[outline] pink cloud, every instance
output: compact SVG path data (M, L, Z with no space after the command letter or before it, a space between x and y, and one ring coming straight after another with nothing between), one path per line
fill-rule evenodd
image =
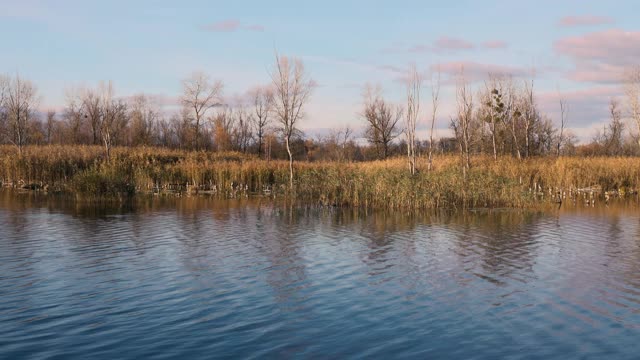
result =
M444 37L440 38L434 42L434 50L442 50L446 51L451 50L469 50L475 48L474 44L463 39L450 37Z
M627 70L625 66L612 65L604 63L582 62L577 62L574 69L568 72L566 75L568 79L579 82L589 82L605 84L608 83L620 83L623 79L624 75Z
M567 102L585 101L587 103L591 102L591 103L595 102L608 103L611 98L623 96L621 88L617 86L611 86L607 85L568 91L548 91L539 93L537 96L541 101L549 103L558 103L561 98L567 100Z
M229 19L205 25L200 27L201 30L212 32L233 32L241 30L246 30L258 32L261 32L265 30L264 26L255 24L253 25L243 25L239 20L233 19Z
M455 61L451 62L443 63L431 66L431 71L439 71L449 77L449 83L455 82L455 78L461 74L464 74L465 80L469 82L474 82L481 81L488 78L489 74L505 76L522 77L526 77L531 74L531 70L526 68L493 64L486 64L469 61Z
M614 20L610 17L604 16L600 16L586 15L584 16L568 16L564 17L559 21L558 25L564 27L590 26L610 24L614 23Z
M504 49L508 47L508 45L506 42L498 40L495 40L491 41L486 41L482 43L483 48L490 49Z
M459 38L444 36L439 38L430 45L419 44L412 47L407 50L410 52L430 52L430 51L439 53L448 52L456 52L460 51L471 50L475 48L474 44L466 40Z
M226 20L206 25L205 25L200 28L207 31L216 32L230 32L237 31L240 27L240 22L237 20L230 19L232 20Z
M554 48L558 53L579 59L602 61L609 61L619 63L628 63L636 61L640 54L640 32L629 31L625 31L618 29L612 29L603 31L591 33L584 35L565 38L555 42Z
M560 39L554 43L554 49L558 54L566 56L574 61L575 68L568 73L567 77L575 81L606 83L619 81L626 68L637 65L637 60L640 56L640 32L626 31L617 29L608 30Z
M461 38L444 36L439 38L430 45L418 44L408 49L408 52L425 52L448 53L472 50L476 49L478 46L471 42ZM490 40L482 43L479 45L484 49L504 49L509 46L506 42L499 40Z

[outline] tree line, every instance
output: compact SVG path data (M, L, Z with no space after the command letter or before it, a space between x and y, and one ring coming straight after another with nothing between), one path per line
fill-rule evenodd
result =
M406 73L406 103L399 104L385 97L380 86L367 85L363 92L360 116L363 131L358 132L347 126L313 137L305 135L299 128L315 85L300 60L277 55L270 73L271 83L251 89L238 101L230 102L224 95L224 83L204 73L194 73L184 81L179 110L169 115L153 96L141 94L126 98L116 97L112 82L101 83L96 88L86 88L67 92L64 109L59 112L38 110L40 96L34 83L19 76L0 75L0 143L16 145L20 153L26 145L59 144L102 145L108 158L113 146L155 146L193 150L236 151L256 154L263 159L288 159L292 170L294 160L362 161L386 158L405 154L411 174L417 173L416 157L428 157L430 170L434 153L458 152L466 169L470 166L473 154L486 154L495 158L508 155L521 159L536 156L585 155L640 155L640 70L629 71L626 77L624 101L612 98L609 105L610 120L589 143L578 145L577 139L567 128L570 113L565 99L560 95L558 106L560 118L552 119L541 111L535 97L535 81L501 74L488 74L487 79L474 90L466 79L463 68L456 78L454 101L455 109L447 121L453 137L434 138L440 100L440 74L437 70L427 82L413 64ZM421 94L426 89L430 90L429 114L423 114ZM420 140L416 131L422 121L428 132L428 138Z

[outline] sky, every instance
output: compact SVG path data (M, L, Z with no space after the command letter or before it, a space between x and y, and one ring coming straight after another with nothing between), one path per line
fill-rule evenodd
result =
M427 81L422 93L422 112L418 137L425 139L430 107L430 78L435 69L440 68L443 84L437 134L446 137L449 117L453 112L454 93L451 79L462 68L475 89L482 87L488 72L511 74L519 81L535 78L536 100L551 119L559 123L559 98L565 98L569 106L568 125L581 140L589 139L608 119L607 105L612 96L623 100L622 76L625 69L640 62L640 30L637 1L628 0L592 1L564 0L530 2L501 0L419 1L328 0L312 2L290 1L175 1L0 0L0 73L19 74L38 85L41 110L63 109L66 95L73 88L94 87L101 81L112 81L118 96L130 96L140 93L152 95L169 108L177 104L182 90L182 80L200 70L225 83L224 95L230 99L240 97L254 86L269 83L276 53L301 59L317 85L300 126L310 134L347 125L357 129L364 125L360 113L363 88L367 83L380 85L389 99L402 102L405 87L400 81L409 65L414 62Z

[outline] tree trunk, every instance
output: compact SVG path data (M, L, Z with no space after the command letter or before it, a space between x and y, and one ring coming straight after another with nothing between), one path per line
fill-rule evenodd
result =
M105 148L105 152L106 160L109 161L110 159L110 150L111 146L110 141L110 136L108 132L102 137L104 137L103 139Z
M407 145L409 163L410 169L410 173L411 175L415 175L416 171L415 161L416 157L415 154L414 141L412 138Z
M261 128L258 133L258 155L259 159L262 159L263 149L263 136Z
M200 118L199 114L196 113L196 122L195 126L194 143L194 148L196 151L199 150L199 132L200 122Z
M527 122L527 123L525 131L525 157L528 158L530 157L530 141L529 137L530 129L530 125L528 121Z
M292 191L293 187L293 160L291 151L290 146L290 140L288 136L285 139L286 147L289 158L289 162L290 182L290 188Z
M468 141L465 146L465 152L466 168L469 169L470 167L470 147Z
M517 139L517 137L515 129L515 123L516 122L512 121L512 134L514 142L514 145L515 147L518 160L521 160L521 155L518 142Z
M413 175L413 168L412 163L411 150L410 139L407 143L407 150L408 160L409 162L410 174Z
M412 155L411 170L411 174L414 175L416 174L416 159L415 150L414 148L414 153Z
M640 133L640 119L636 119L636 123L638 130L639 135ZM637 141L639 146L640 148L640 135Z
M492 129L492 137L493 153L494 161L497 161L497 150L496 145L495 126L495 121L492 120L492 125L491 123Z

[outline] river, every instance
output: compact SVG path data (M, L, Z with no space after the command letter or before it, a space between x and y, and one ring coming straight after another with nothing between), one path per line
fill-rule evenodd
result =
M143 198L126 205L88 204L69 199L0 192L0 359L279 358L447 358L634 359L640 352L640 208L636 202L588 207L578 205L538 212L509 210L409 213L300 207L288 208L257 200L220 201L203 198Z

